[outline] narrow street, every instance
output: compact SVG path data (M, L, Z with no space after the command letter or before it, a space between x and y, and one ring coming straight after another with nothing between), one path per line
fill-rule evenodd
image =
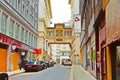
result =
M0 0L0 80L120 80L120 0ZM34 70L38 72L25 72L25 71ZM54 63L56 65L53 67Z
M41 71L37 72L27 72L16 75L9 77L9 80L24 80L22 79L27 80L69 80L69 74L71 66L70 68L70 66L56 65L55 66Z

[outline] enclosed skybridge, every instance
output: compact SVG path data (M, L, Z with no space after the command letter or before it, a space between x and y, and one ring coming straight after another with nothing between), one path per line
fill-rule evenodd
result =
M72 28L70 26L66 26L66 25L62 23L57 23L59 24L55 24L54 27L49 27L45 30L47 30L47 37L46 38L48 42L48 45L53 44L69 44L69 47L72 48L71 43L72 45L72 38L73 40L72 35Z

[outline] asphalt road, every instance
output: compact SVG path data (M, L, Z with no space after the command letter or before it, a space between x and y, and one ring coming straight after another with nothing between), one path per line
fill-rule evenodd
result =
M70 66L56 65L55 66L41 71L37 72L27 72L20 74L9 77L9 80L69 80L69 75L71 66L70 68Z

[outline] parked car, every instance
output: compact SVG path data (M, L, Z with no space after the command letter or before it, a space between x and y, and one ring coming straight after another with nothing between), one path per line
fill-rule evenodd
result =
M54 66L54 62L50 61L46 61L45 63L47 64L47 67L53 67Z
M46 65L47 63L47 68L51 67L50 66L49 61L45 61Z
M50 67L53 67L54 66L54 62L52 61L49 62Z
M28 71L38 71L42 70L42 65L37 61L29 61L31 62L27 62L24 66L24 70L27 72Z
M41 63L42 69L46 69L47 67L47 63L46 62L41 60L40 62L39 60L40 65Z
M66 66L72 66L72 62L71 59L65 59L63 65Z

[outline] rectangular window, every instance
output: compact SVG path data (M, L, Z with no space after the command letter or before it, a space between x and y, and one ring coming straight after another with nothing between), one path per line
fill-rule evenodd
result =
M37 39L36 37L35 46L36 48L37 46Z
M24 29L23 37L23 41L25 44L25 40L26 36L25 37L26 33L26 30Z
M19 24L16 23L16 29L15 32L16 30L15 34L16 32L15 37L18 41L19 35Z
M25 31L25 43L27 43L27 39L28 35L27 36L28 32L29 31Z
M15 2L15 7L17 10L17 0L15 0L14 4Z
M20 13L22 8L21 7L21 0L18 0L18 10Z
M33 48L33 34L31 37L31 45Z
M22 13L23 11L23 16L25 16L25 5L23 5L23 10Z
M35 47L35 44L36 40L34 35L33 47Z
M17 0L12 0L12 6L14 6L14 3L16 5L14 2Z
M32 6L31 7L30 15L31 19L31 23L33 20L33 16L34 10Z
M27 30L27 43L29 46L29 32Z
M64 36L71 36L71 31L65 31L64 34Z
M24 41L24 28L22 28L21 31L21 41Z
M53 31L49 31L48 34L48 36L54 36L54 32Z
M31 34L29 32L29 46L31 43Z
M6 29L7 17L5 14L2 14L2 24L1 31L4 35L6 33Z
M9 0L10 3L12 3L12 0Z
M11 18L10 22L10 26L9 31L10 29L9 34L12 38L13 36L13 32L14 22Z
M26 14L27 20L29 17L29 3L30 5L29 1L26 1Z

